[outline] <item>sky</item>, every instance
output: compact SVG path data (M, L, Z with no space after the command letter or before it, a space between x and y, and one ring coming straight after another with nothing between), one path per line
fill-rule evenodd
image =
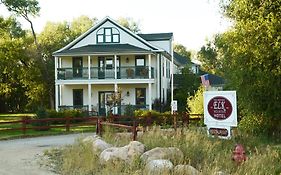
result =
M126 17L131 18L138 23L141 33L158 33L173 32L174 36L174 42L184 45L189 50L197 51L205 44L207 39L211 39L216 34L224 31L232 24L224 18L223 18L219 11L219 0L140 0L90 0L38 0L41 8L40 12L40 16L33 19L35 30L38 34L43 29L47 21L57 22L66 21L70 21L82 15L85 15L91 18L95 17L100 20L107 16L108 16L116 20L121 17ZM0 15L8 17L9 13L2 4L0 7ZM29 28L29 24L23 20L25 19L19 19L20 22L25 29Z

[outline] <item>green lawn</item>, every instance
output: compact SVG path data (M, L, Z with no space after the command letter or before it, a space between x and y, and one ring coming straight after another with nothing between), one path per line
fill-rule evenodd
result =
M0 140L11 139L15 138L32 137L49 135L53 135L66 134L72 133L91 132L95 132L96 128L95 126L76 126L70 127L70 131L67 133L65 127L57 128L51 128L50 130L46 131L37 131L33 129L30 129L26 131L25 136L21 130L5 131L4 132L5 129L16 128L21 128L23 124L19 123L13 123L11 124L0 124ZM14 121L21 120L22 117L27 116L31 117L35 115L33 114L0 114L0 123L3 122ZM32 125L27 125L27 127L32 127ZM55 125L51 125L54 126L59 126L59 124Z

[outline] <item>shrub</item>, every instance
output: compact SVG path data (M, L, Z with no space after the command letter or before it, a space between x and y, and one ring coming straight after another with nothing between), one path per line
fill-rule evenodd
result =
M279 120L275 120L271 118L262 116L252 115L249 114L249 115L244 116L241 120L239 124L239 130L240 128L243 132L252 134L257 135L263 135L271 136L273 135L271 134L276 134L272 136L275 136L276 136L280 138L281 125L280 127L281 121Z
M53 110L48 110L47 113L49 118L55 118L72 117L76 117L80 118L81 117L85 117L86 115L83 111L75 109L73 110L63 110L59 111ZM66 122L64 121L54 121L51 123L56 124L61 124ZM72 122L78 122L82 120L80 120L72 120Z
M48 129L48 127L50 123L45 121L34 121L36 122L32 122L32 125L36 127L46 127L44 128L37 128L34 130L45 131L46 131L50 129L49 127ZM48 118L48 114L46 110L43 108L41 108L37 110L36 115L34 118L35 119L44 119Z
M126 106L124 110L124 115L126 116L133 117L134 115L134 107L133 106L129 104L129 105Z
M203 105L203 94L204 90L203 86L200 86L199 88L194 95L195 96L191 96L187 98L187 108L186 108L189 113L199 114L203 114L204 110Z

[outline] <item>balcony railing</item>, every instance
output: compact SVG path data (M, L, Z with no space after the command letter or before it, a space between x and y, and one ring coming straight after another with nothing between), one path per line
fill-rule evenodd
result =
M147 66L130 66L126 67L118 67L117 70L117 79L148 79L149 77L149 67ZM59 80L81 79L88 79L88 70L87 66L82 68L57 68L58 72L57 76ZM115 77L115 69L113 68L107 68L91 67L90 70L90 75L91 79L114 79ZM154 78L154 69L155 68L151 67L151 78Z

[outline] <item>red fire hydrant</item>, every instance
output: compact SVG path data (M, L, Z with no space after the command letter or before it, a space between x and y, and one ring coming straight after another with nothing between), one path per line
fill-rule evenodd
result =
M245 150L243 146L240 144L236 144L233 152L232 160L234 160L237 164L241 164L243 162L247 160L247 158L245 154Z

